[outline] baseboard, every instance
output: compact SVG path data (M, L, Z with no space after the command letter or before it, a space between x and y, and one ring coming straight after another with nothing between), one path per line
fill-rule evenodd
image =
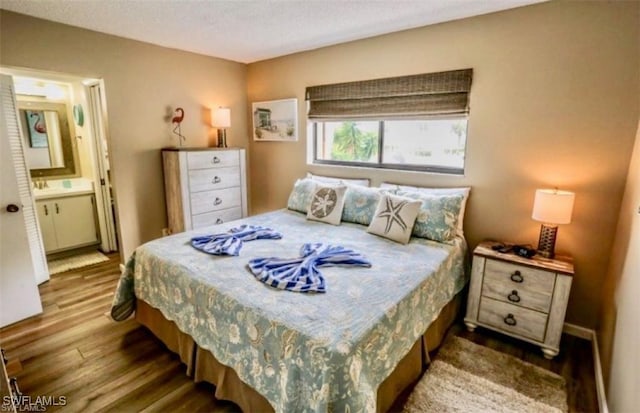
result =
M125 269L125 265L121 263L120 262L119 266L121 274L124 273Z
M586 328L581 326L565 322L563 326L563 332L567 334L587 340L592 341L595 333L593 329Z
M563 332L569 335L588 340L592 343L592 348L596 389L600 413L609 413L608 406L606 399L605 387L604 382L597 338L597 334L595 330L569 323L564 323Z

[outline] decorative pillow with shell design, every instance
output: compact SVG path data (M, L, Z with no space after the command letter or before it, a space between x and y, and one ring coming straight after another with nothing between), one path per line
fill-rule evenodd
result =
M459 214L464 200L464 195L460 194L454 195L446 195L424 194L411 191L403 191L401 190L396 192L398 195L419 200L421 204L419 211L413 230L413 235L421 238L425 238L444 243L449 243L454 239L457 234L457 227Z
M309 179L298 179L295 183L288 199L287 208L291 210L300 212L307 213L312 194L317 183Z
M365 225L369 225L374 215L382 193L380 189L368 187L352 185L348 185L345 197L345 202L342 217L342 221L355 223Z
M403 244L407 244L411 236L414 223L421 205L421 201L399 196L383 193L381 197L371 223L367 229L367 232L384 237Z
M470 193L471 187L434 188L409 186L405 185L394 184L383 182L380 186L381 189L387 190L394 194L400 193L398 191L417 192L426 195L463 195L463 198L457 220L457 234L464 237L463 228L466 206Z
M345 199L346 186L339 186L316 184L315 190L313 191L307 214L307 219L328 223L334 225L340 225Z

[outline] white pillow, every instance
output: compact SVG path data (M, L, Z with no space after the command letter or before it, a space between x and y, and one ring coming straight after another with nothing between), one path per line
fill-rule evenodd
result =
M345 195L347 188L346 186L337 186L317 184L312 194L307 214L307 219L328 223L334 225L340 225L342 213L344 207Z
M428 195L456 195L460 194L464 197L462 201L460 210L457 221L457 235L464 236L463 229L464 217L466 208L466 204L470 193L470 187L433 188L419 187L400 185L383 182L380 186L381 189L386 189L404 191L413 191Z
M363 186L368 187L370 186L370 179L355 179L345 178L331 177L318 175L314 175L310 173L307 173L306 179L312 179L319 182L336 185L337 184L346 184Z
M411 236L414 224L422 203L421 201L389 194L382 194L373 218L367 229L367 232L384 237L403 244L407 244Z

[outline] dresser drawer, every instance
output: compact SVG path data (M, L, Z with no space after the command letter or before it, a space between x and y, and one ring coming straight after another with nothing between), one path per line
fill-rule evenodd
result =
M485 278L482 287L482 296L489 297L501 301L546 313L548 313L551 305L552 297L552 290L548 292L538 290L539 285L534 285L530 282L525 285L526 280L521 283L515 282L500 272L493 272L489 271L485 273ZM521 273L522 277L527 279L537 276L529 273L526 276ZM545 273L545 283L547 275L552 275L554 279L556 274ZM516 276L515 280L520 280Z
M241 192L240 187L234 187L232 188L228 188L216 190L199 192L192 193L190 198L191 202L191 211L193 215L240 206L241 204Z
M541 342L544 342L547 319L547 315L536 311L527 309L492 299L484 296L481 300L478 317L478 321L487 325L512 334Z
M195 229L207 226L213 225L220 224L242 218L242 210L239 206L238 208L233 208L200 214L192 216L192 228Z
M229 150L227 151L217 151L213 152L209 151L195 152L191 152L187 153L187 165L189 170L238 166L240 163L239 151L233 150Z
M189 188L191 193L196 192L240 186L240 175L238 167L227 167L223 168L207 169L189 170Z

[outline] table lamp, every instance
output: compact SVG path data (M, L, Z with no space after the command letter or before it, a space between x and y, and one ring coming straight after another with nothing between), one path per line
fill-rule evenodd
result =
M567 224L571 222L571 218L575 195L573 192L565 191L560 191L557 189L537 189L535 195L532 218L537 221L542 222L538 245L538 254L547 258L553 258L558 228L558 224Z
M231 127L230 108L224 108L220 107L215 109L213 115L213 124L212 126L218 129L218 147L227 148L226 137L226 128Z

